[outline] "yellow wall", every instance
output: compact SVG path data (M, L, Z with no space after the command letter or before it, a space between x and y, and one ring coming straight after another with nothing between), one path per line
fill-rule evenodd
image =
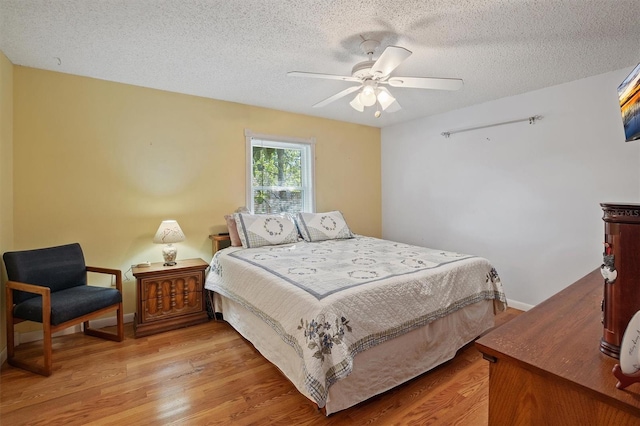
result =
M0 253L11 250L13 246L13 66L4 54L0 51ZM4 284L6 280L6 274L3 266L1 270L0 301L0 350L6 349L6 324Z
M223 215L245 204L245 128L255 133L316 139L316 211L342 210L353 232L380 237L381 233L381 187L380 130L376 128L203 98L23 67L15 66L13 70L14 116L13 124L14 174L14 249L25 249L75 242L82 244L87 264L127 270L133 263L162 261L161 247L151 242L161 220L172 218L178 221L188 239L178 245L178 258L201 257L207 261L211 258L210 233L226 231ZM135 281L125 281L125 313L135 312Z

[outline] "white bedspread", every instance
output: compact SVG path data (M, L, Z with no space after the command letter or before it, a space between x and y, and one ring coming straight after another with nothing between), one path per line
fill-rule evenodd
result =
M307 389L320 408L324 406L329 387L352 371L355 354L431 322L470 304L493 298L495 311L506 309L506 300L499 277L490 263L484 258L402 244L368 237L359 236L353 239L291 244L250 249L230 248L217 252L212 261L205 287L237 302L269 324L286 343L293 347L303 361Z

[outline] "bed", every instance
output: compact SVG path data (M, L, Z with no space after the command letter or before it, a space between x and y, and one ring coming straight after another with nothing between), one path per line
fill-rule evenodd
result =
M313 220L294 222L296 237L281 244L273 245L258 237L260 244L251 244L251 229L272 230L285 234L289 226L273 228L274 222L245 224L241 215L235 217L241 233L246 232L242 247L229 247L215 253L204 287L214 293L214 309L267 359L279 368L300 392L329 414L345 409L417 376L454 357L456 351L494 325L494 314L506 308L506 298L497 272L488 260L480 257L420 247L340 231L342 216L329 217L325 214L324 226L318 215L313 217L323 232L341 237L325 239L312 229Z

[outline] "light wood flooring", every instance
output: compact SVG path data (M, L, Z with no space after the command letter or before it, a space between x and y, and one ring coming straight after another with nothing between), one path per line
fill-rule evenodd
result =
M0 371L0 425L78 425L82 424L119 425L217 424L250 425L362 425L486 425L488 417L488 364L471 344L460 350L453 360L398 387L351 408L326 417L306 398L271 364L225 322L211 321L204 324L137 339L133 337L132 324L127 324L125 341L121 343L107 341L79 333L54 338L53 373L51 377L42 377L4 364ZM38 342L19 345L17 356L36 356L42 350ZM510 309L496 318L498 326L518 315L520 311Z

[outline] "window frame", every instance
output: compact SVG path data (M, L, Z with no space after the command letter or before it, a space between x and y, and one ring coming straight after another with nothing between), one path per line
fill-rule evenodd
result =
M315 177L315 138L310 138L306 139L274 135L253 133L249 129L245 129L246 157L245 161L246 173L246 206L252 213L255 211L254 206L252 179L253 169L253 141L259 141L267 143L269 147L288 149L302 149L302 188L308 187L310 193L303 201L303 206L308 206L308 210L304 209L301 211L306 212L315 213L315 200L316 196ZM305 181L309 183L306 186Z

